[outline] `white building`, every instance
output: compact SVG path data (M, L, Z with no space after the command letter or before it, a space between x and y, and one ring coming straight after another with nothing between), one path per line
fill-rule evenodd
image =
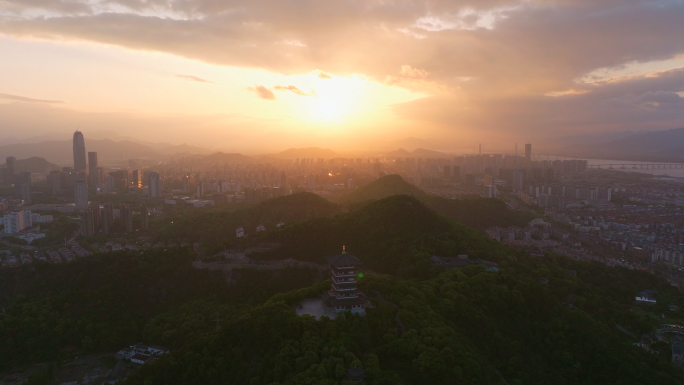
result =
M30 210L23 210L14 212L7 214L3 217L4 227L4 232L8 234L15 234L23 230L32 226L32 215Z
M34 240L38 239L43 238L47 235L44 233L29 233L25 234L21 234L16 237L22 239L26 240L30 245Z
M34 213L30 216L32 217L32 222L35 223L48 223L53 221L53 216L51 215L41 215L38 213Z
M160 176L157 172L150 172L149 175L148 187L149 191L149 196L153 198L158 198L162 196L162 188Z
M240 227L236 229L236 237L244 237L245 233L244 234L244 229L241 227Z

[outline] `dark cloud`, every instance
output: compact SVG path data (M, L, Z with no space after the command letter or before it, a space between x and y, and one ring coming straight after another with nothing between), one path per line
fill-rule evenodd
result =
M318 96L316 92L312 89L311 88L309 92L305 92L296 87L292 85L288 86L283 86L277 85L273 88L276 90L283 91L290 91L298 95L303 96L307 96L316 97Z
M16 101L23 102L31 103L35 103L56 104L63 103L62 101L54 100L50 100L38 99L20 96L8 94L0 93L0 99Z
M684 53L684 2L636 0L401 0L334 1L298 0L190 0L184 1L152 0L6 0L0 2L0 33L17 37L89 41L172 54L216 64L263 69L284 74L311 73L325 80L333 76L319 67L339 76L361 74L376 81L410 89L452 93L393 107L398 114L413 119L424 119L449 127L474 130L516 130L541 136L545 130L574 129L604 130L628 126L642 129L684 123L679 93L684 91L684 83L676 71L611 83L584 84L576 81L595 70L670 59ZM264 99L275 100L274 92L260 85L250 89ZM50 17L33 17L29 11L38 9L51 11ZM566 89L585 92L555 97L543 96L552 93L562 94Z
M275 100L277 99L273 91L261 85L257 85L254 87L248 87L248 91L249 90L257 94L258 97L263 99L270 100Z
M196 82L207 83L216 84L215 82L200 78L196 76L191 75L187 75L177 74L175 76L179 78L181 78Z

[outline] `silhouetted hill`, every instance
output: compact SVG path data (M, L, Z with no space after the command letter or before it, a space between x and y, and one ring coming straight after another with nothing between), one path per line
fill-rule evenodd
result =
M268 156L272 157L285 159L308 158L323 158L328 159L337 157L341 156L339 154L330 149L324 149L317 147L310 147L308 148L290 149L274 154Z
M468 254L472 256L493 259L501 258L504 253L503 248L486 240L484 236L475 230L450 220L429 209L415 197L404 195L395 195L372 203L356 211L340 216L314 219L302 222L298 222L266 235L270 240L284 243L282 248L263 254L261 258L272 259L290 258L321 263L321 255L329 255L340 252L341 245L345 245L364 261L366 268L409 277L422 276L428 273L432 264L429 257L434 254L454 256L458 254Z
M36 143L20 143L0 146L0 160L8 156L14 156L18 158L24 158L40 156L50 162L64 165L73 164L73 151L71 139L60 141L48 141ZM122 141L115 141L107 139L96 140L85 137L86 151L93 151L98 152L100 163L107 162L113 162L133 158L148 158L159 159L166 158L166 155L161 154L148 146L126 140Z
M596 147L604 151L624 153L639 153L658 152L672 150L677 148L681 148L684 144L684 128L679 128L669 130L644 133L632 135L622 139L598 144Z
M510 210L502 200L474 196L469 198L454 200L430 195L417 187L407 182L400 175L387 175L344 195L335 198L334 201L352 209L357 209L373 201L385 198L390 196L403 194L415 196L431 209L440 214L456 220L463 224L480 230L484 230L492 226L524 226L534 217L528 214Z
M39 157L33 157L25 159L17 159L15 166L15 173L23 172L40 173L47 173L53 170L61 170L61 167L55 164L49 162L43 158ZM5 163L0 167L6 167L6 163Z
M419 197L423 197L429 195L417 187L405 181L400 175L392 174L380 178L368 184L358 188L346 194L336 197L333 201L345 205L350 205L357 204L373 200L379 200L394 195L413 195Z
M218 152L213 154L199 158L198 155L198 162L201 164L224 164L228 163L230 164L239 163L252 163L256 162L256 159L239 153L228 153Z
M204 242L208 243L229 242L235 239L237 227L243 227L247 235L254 234L258 225L264 225L269 230L274 228L280 221L287 223L324 216L334 215L339 212L339 206L315 194L306 192L270 199L253 206L233 211L222 211L218 209L192 216L184 216L174 219L173 223L160 224L154 231L158 238L168 240L179 240L183 239L193 242Z
M576 145L564 149L561 153L565 155L583 157L594 157L608 159L617 159L643 161L684 162L684 154L681 150L684 145L684 128L678 128L669 130L640 133L636 133L620 139L596 144Z
M447 156L447 154L437 151L421 148L415 149L414 151L410 152L402 148L397 149L399 150L387 152L384 156L391 157L395 157L399 158L406 157L443 157Z

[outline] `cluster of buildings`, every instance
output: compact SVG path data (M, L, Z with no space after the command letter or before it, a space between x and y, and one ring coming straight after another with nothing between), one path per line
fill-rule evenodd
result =
M169 353L168 349L164 347L152 345L137 344L123 349L116 353L115 358L122 360L130 360L132 363L141 365L153 361L159 357Z
M3 232L5 235L12 236L25 240L30 243L37 239L45 237L44 233L34 231L34 224L45 223L49 223L53 221L53 215L42 215L38 213L34 213L30 210L14 210L6 213L3 217L3 223L4 227Z
M69 262L73 261L78 257L84 257L90 255L91 253L78 245L72 245L70 249L66 247L62 247L55 250L34 251L32 256L30 252L24 252L19 255L19 257L14 256L9 250L4 250L0 251L0 259L2 267L15 267L21 265L29 264L38 261L57 263Z

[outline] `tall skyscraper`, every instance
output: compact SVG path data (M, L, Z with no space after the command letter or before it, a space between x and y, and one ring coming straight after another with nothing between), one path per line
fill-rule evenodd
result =
M124 205L123 205L121 210L122 212L121 216L123 221L124 229L126 233L132 233L133 231L132 211L130 206Z
M87 185L85 180L76 180L74 188L74 193L75 205L77 209L84 209L88 208L88 190Z
M150 172L148 177L148 181L149 196L152 198L157 198L161 197L161 182L159 173L155 172ZM188 179L184 179L184 183L185 181ZM185 184L184 187L185 189Z
M196 191L196 197L198 198L202 198L204 195L204 190L203 181L201 180L199 180L197 184Z
M142 173L141 171L136 169L132 171L131 176L131 180L130 182L132 186L138 188L142 188Z
M88 169L89 173L92 173L95 168L99 167L98 157L98 153L96 152L88 152Z
M528 143L529 144L525 144L525 156L527 164L530 164L532 160L532 144Z
M89 178L91 187L96 189L99 185L103 183L103 169L100 167L90 168L90 173Z
M51 192L53 195L57 195L61 194L62 188L62 172L55 170L51 171L50 170L49 179L48 181L51 188Z
M6 158L6 164L7 170L5 183L11 184L14 183L15 168L16 162L16 158L12 156Z
M99 233L101 229L101 217L100 208L98 203L92 203L83 213L83 221L84 231L86 236L93 236Z
M77 171L86 171L87 167L86 162L86 153L84 137L80 131L76 131L73 136L73 148L74 170Z
M525 181L525 174L523 169L514 169L513 172L513 190L516 191L523 190Z
M144 205L142 205L140 210L141 220L141 229L146 231L149 227L148 221L149 217L148 208Z
M102 214L102 229L105 234L110 234L112 231L114 216L113 206L112 203L105 203L103 209Z

